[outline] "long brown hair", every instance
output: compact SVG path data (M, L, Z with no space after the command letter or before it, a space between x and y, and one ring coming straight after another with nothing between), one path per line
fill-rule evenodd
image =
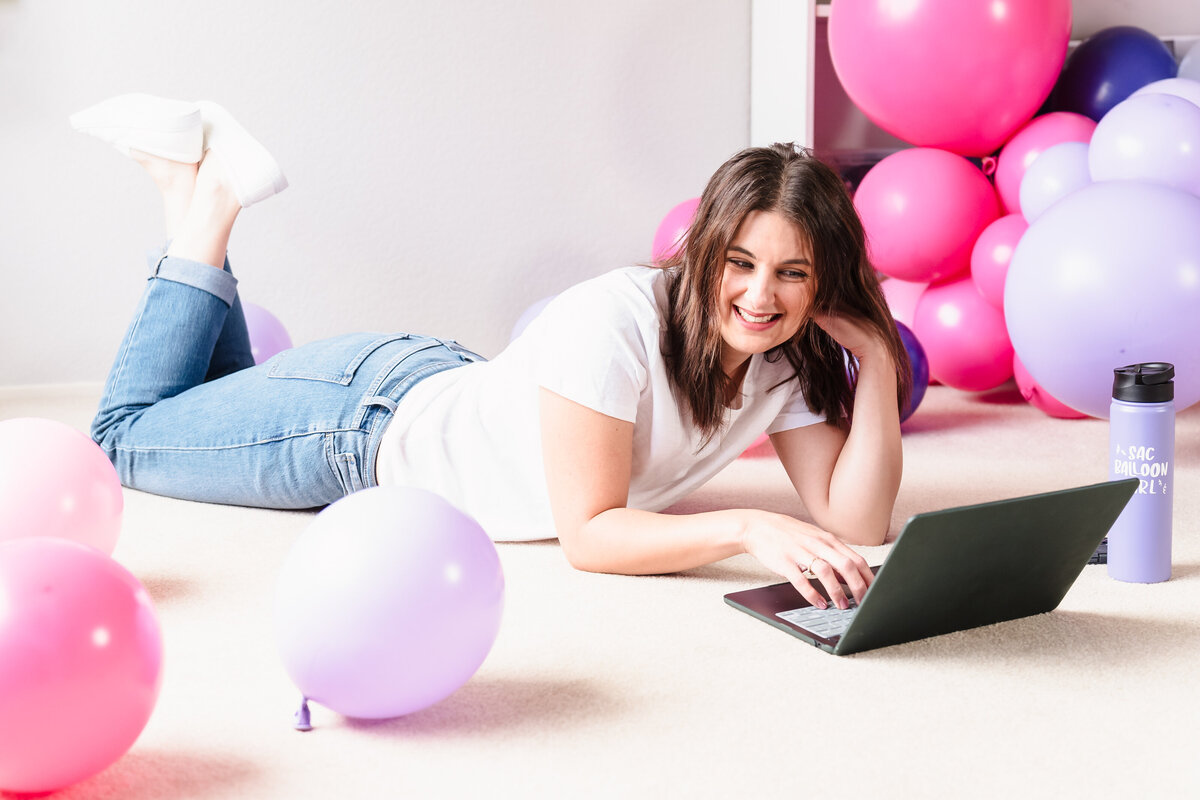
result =
M880 335L895 365L900 410L904 409L912 387L909 360L868 257L863 227L840 175L805 150L790 143L744 149L728 160L709 179L683 247L659 265L667 269L668 314L662 337L663 354L676 390L706 439L718 433L723 423L732 385L721 365L722 338L717 304L728 249L741 222L752 211L778 213L796 226L812 249L816 285L811 313L840 313L860 318ZM837 342L809 318L792 338L765 354L771 362L785 357L794 369L809 408L836 426L851 417L857 369Z

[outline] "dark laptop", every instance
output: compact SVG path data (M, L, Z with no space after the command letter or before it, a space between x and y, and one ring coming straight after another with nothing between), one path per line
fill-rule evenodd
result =
M876 577L860 604L847 610L813 608L788 582L726 594L728 604L833 654L844 655L1047 612L1057 607L1139 485L1135 478L1017 498L918 514L909 519L882 565L875 567ZM828 598L823 586L813 583Z

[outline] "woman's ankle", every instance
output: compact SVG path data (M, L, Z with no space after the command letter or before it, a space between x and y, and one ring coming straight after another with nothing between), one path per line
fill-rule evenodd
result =
M187 214L195 189L199 164L174 161L135 150L130 150L131 157L143 166L161 193L163 201L166 232L168 240L174 237Z
M206 157L198 171L190 203L175 232L166 255L193 260L222 269L233 225L242 207L236 195L230 186L220 164Z

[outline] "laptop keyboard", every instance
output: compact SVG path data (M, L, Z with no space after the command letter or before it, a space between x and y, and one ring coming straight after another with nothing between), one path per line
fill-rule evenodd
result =
M850 598L850 608L842 610L832 605L825 609L821 609L811 606L780 612L776 616L823 638L830 639L840 636L847 628L858 610L858 606L854 598Z

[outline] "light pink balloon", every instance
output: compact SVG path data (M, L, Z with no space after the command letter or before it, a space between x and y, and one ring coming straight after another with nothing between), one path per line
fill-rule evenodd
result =
M920 296L927 287L927 283L910 282L894 278L889 278L882 281L880 285L893 317L893 318L911 328L916 306Z
M120 758L140 735L156 704L160 686L162 650L160 630L150 598L134 576L96 549L61 539L39 537L0 542L0 721L0 791L45 792L61 789L96 774Z
M1019 130L1005 146L1000 153L994 177L996 187L1006 214L1020 212L1020 192L1021 182L1028 168L1041 153L1048 148L1064 142L1089 142L1096 127L1097 123L1088 117L1077 113L1061 111L1046 114L1035 118Z
M955 277L968 270L972 248L979 235L999 214L999 204L992 185L979 169L965 158L943 150L928 148L909 148L889 155L869 170L861 182L854 199L866 232L871 259L876 269L891 277L912 282L937 282Z
M1006 330L1003 313L984 299L969 276L929 287L918 302L913 331L925 350L931 375L943 384L966 391L983 391L1001 385L1012 377L1013 349Z
M1072 21L1070 0L1006 0L1002 3L959 0L905 0L899 3L876 0L838 0L831 5L828 35L833 66L850 99L877 125L901 139L920 146L937 147L965 155L984 156L994 152L1037 111L1055 83L1066 57Z
M1013 372L1019 391L1025 400L1051 417L1066 419L1080 419L1089 416L1067 406L1056 399L1040 386L1020 361L1019 357L1014 354L1013 365Z
M971 277L981 295L997 309L1003 309L1004 282L1013 253L1028 224L1020 213L1006 215L992 222L980 235L973 248L971 262Z
M683 244L700 202L700 198L694 198L679 203L670 210L660 223L655 234L652 247L652 261L660 262L675 254Z
M118 540L123 512L123 493L115 469L99 446L75 428L53 420L38 418L16 418L0 422L0 541L32 536L56 537L70 539L89 545L111 556Z

